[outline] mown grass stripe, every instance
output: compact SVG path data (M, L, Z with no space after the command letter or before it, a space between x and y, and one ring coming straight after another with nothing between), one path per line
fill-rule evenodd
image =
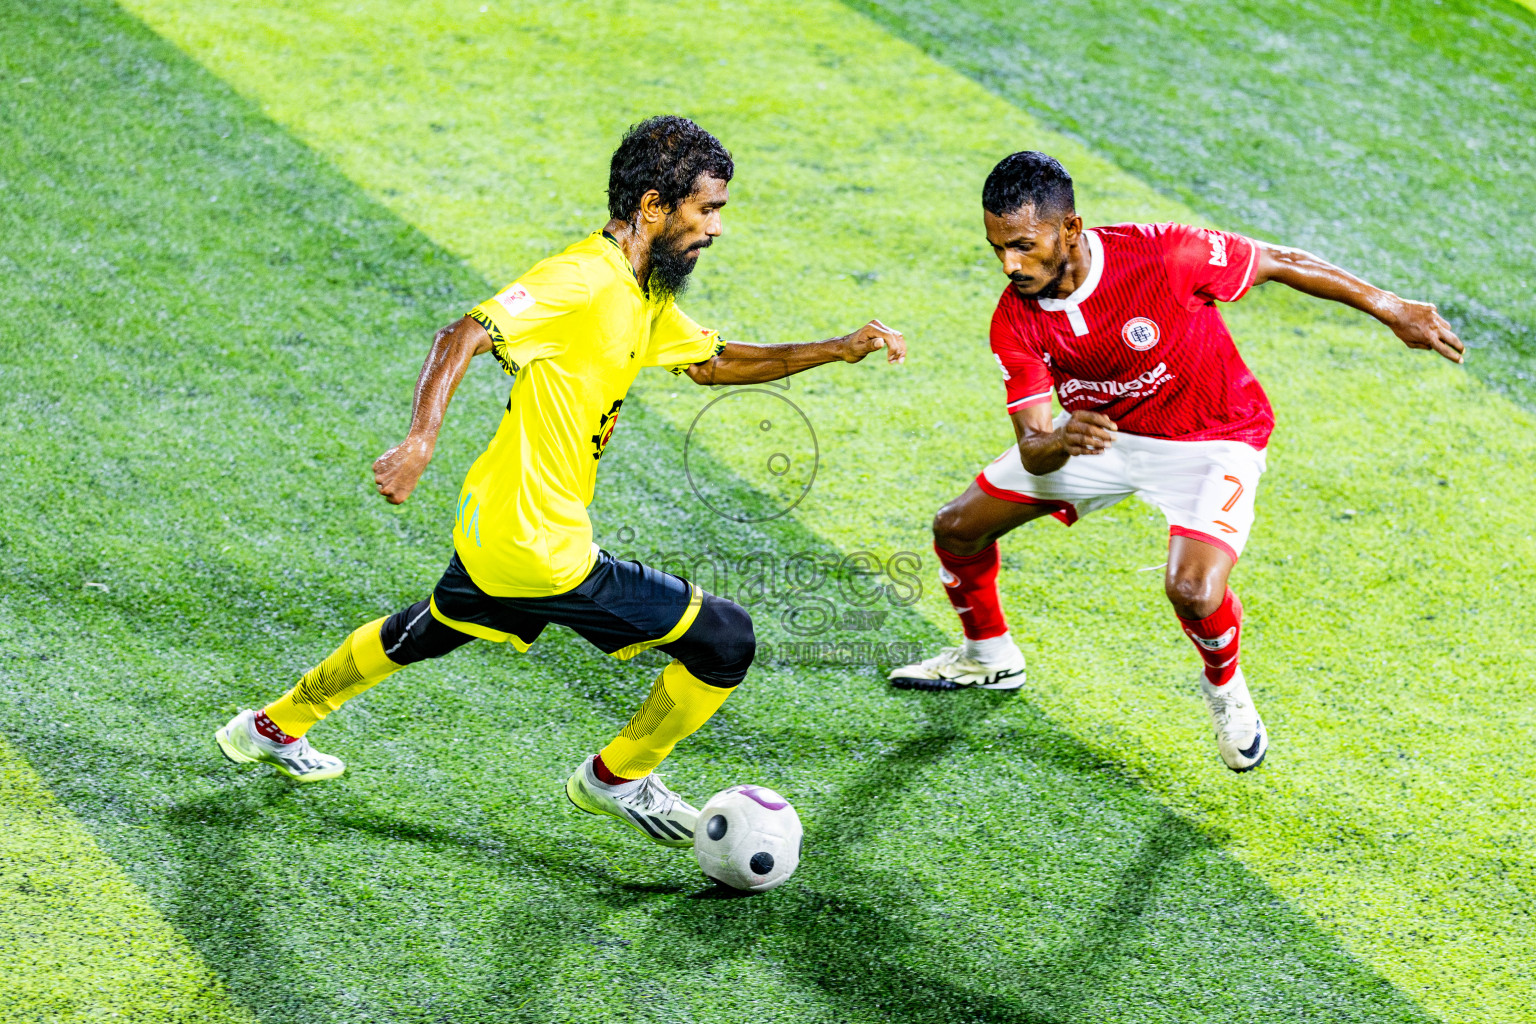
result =
M1078 0L1049 5L1027 20L1003 0L850 0L850 5L1054 127L1084 141L1155 188L1228 225L1315 251L1399 291L1439 303L1472 346L1471 373L1536 409L1536 304L1525 284L1536 272L1536 148L1536 18L1505 0L1318 0L1302 4L1128 2L1109 4ZM1449 215L1463 227L1444 230Z
M599 217L608 142L625 122L657 109L683 109L720 131L740 158L732 230L698 283L694 311L751 338L826 333L855 309L896 319L922 346L903 378L822 374L798 385L829 454L803 519L845 550L890 546L922 551L926 515L1006 440L980 332L998 280L974 233L974 190L995 155L1026 144L1052 149L1073 167L1092 218L1198 219L1107 163L827 4L797 4L778 11L706 5L682 21L644 7L522 10L422 4L359 20L334 9L272 10L242 19L236 33L211 8L134 3L137 10L430 236L450 241L492 281L504 280ZM1459 750L1497 747L1504 728L1472 710L1509 683L1533 609L1505 561L1473 569L1495 552L1532 546L1518 510L1531 499L1532 420L1448 368L1413 360L1356 318L1266 295L1236 309L1237 332L1282 409L1262 514L1264 536L1238 579L1251 599L1252 673L1263 673L1272 728L1293 753L1245 788L1190 766L1207 740L1190 694L1182 642L1139 577L1117 567L1160 562L1157 517L1129 509L1063 537L1038 531L1008 548L1010 606L1047 666L1030 684L1046 708L1146 779L1169 802L1228 832L1246 862L1324 921L1373 964L1445 1014L1496 1019L1533 985L1508 916L1530 882L1524 869L1508 876L1500 848L1512 822L1502 793L1523 788L1524 768L1470 760ZM1509 618L1479 622L1479 655L1470 663L1455 626L1425 625L1410 594L1431 580L1450 604L1478 608L1491 581ZM717 59L673 71L644 56L680 44ZM654 388L654 408L685 429L695 406ZM1416 430L1414 409L1435 409L1432 434ZM724 462L751 478L751 448ZM1484 440L1487 409L1511 428ZM1451 947L1462 969L1452 977L1438 967ZM1440 745L1453 720L1466 748ZM1137 680L1124 699L1105 679ZM602 60L573 60L577 40Z
M213 971L179 933L161 917L147 897L99 847L81 823L55 801L34 771L4 738L0 736L0 978L0 1019L16 1024L70 1024L114 1018L150 1024L256 1024L251 1013L231 1000Z
M1052 640L1030 696L1090 743L1063 734L1027 700L891 695L864 670L767 662L671 768L699 795L730 782L769 780L797 801L812 836L801 877L777 899L717 905L685 898L697 878L690 866L601 821L573 821L557 788L576 756L621 728L647 679L554 635L521 659L481 644L375 691L326 725L325 741L353 763L343 783L301 790L230 769L190 738L285 684L354 623L414 598L439 567L456 482L498 411L496 374L471 376L416 503L392 514L367 493L366 461L400 429L400 408L379 390L398 378L403 401L430 329L490 285L415 237L135 26L90 6L17 23L18 31L57 36L34 76L49 88L14 93L40 131L11 140L7 180L40 201L3 209L20 274L4 329L15 394L5 428L30 461L4 483L7 571L17 587L1 621L19 657L0 670L6 715L51 783L239 992L258 992L270 1020L759 1019L769 1012L806 1020L1424 1019L1211 843L1221 835L1289 895L1349 870L1334 892L1298 900L1361 948L1363 922L1391 949L1390 882L1412 857L1479 870L1465 845L1401 834L1356 864L1354 851L1402 822L1350 774L1338 800L1306 770L1246 788L1192 769L1215 760L1165 623L1144 590L1064 532L1031 538L1010 567L1032 637ZM798 380L790 393L814 416L829 459L806 514L844 546L921 545L924 511L990 450L989 360L969 337L997 286L957 224L975 212L956 196L1023 121L991 122L995 104L879 37L849 33L837 8L796 8L782 19L707 25L724 64L701 68L705 118L762 171L739 181L734 272L703 278L692 308L787 336L841 320L854 305L897 309L933 341L922 391L830 373ZM604 47L581 9L539 10L470 59L492 86L513 54L520 135L425 176L421 209L483 172L477 206L548 217L550 246L589 226L613 129L628 116L630 61L679 45L672 8L638 20L660 36ZM689 390L657 390L614 445L597 516L609 542L836 556L791 519L766 530L732 529L700 511L675 463ZM1369 335L1264 302L1247 320L1272 371L1294 349L1362 393L1371 378L1432 403L1453 379L1373 355ZM1282 475L1275 487L1296 527L1402 555L1370 504L1355 525L1325 523L1335 492L1312 500ZM1495 1009L1512 985L1472 957L1461 989L1424 984L1413 949L1395 973L1444 1002L1469 990ZM367 113L433 93L397 76L418 63L418 49L347 97ZM292 46L350 80L355 48L323 20L301 24ZM947 135L902 119L860 60L922 92L921 117L948 101ZM1130 179L1096 163L1087 190L1097 210L1156 211ZM495 190L537 183L542 158L583 208L507 205ZM1125 516L1089 530L1090 544L1156 558L1156 530ZM17 342L46 309L72 334L115 344L36 353ZM606 62L580 86L612 91L610 115L555 71L579 52ZM521 260L528 220L461 221ZM394 46L436 38L406 17L382 27L328 15ZM1047 623L1078 622L1085 566L1110 623L1050 634ZM363 172L378 155L367 114L337 139ZM1347 738L1381 721L1370 690L1343 714ZM467 44L448 35L427 60L450 83ZM1371 646L1402 609L1391 602L1351 625ZM1317 689L1282 670L1288 713L1306 713ZM1473 877L1484 890L1470 927L1488 920L1510 883ZM1448 752L1423 766L1476 803ZM1195 828L1147 798L1125 768L1205 824ZM936 632L898 614L887 629L929 646ZM1458 601L1476 562L1437 565ZM1351 425L1375 441L1391 435L1367 403ZM150 729L171 739L148 755L119 739ZM252 940L229 923L266 912L278 920ZM1475 423L1453 412L1440 426L1481 446ZM310 108L345 85L311 73ZM29 670L45 657L67 667L48 686ZM234 21L208 37L218 47L253 30ZM653 981L639 998L610 980L638 974ZM396 138L408 166L428 133ZM936 252L957 260L953 279L932 276ZM1474 505L1470 537L1501 525ZM636 102L681 103L663 82ZM260 52L279 76L313 71ZM1403 455L1398 475L1414 477L1425 447ZM1282 588L1252 586L1266 601L1300 603ZM1291 765L1326 764L1332 751L1312 749ZM1469 821L1478 836L1502 827L1487 814ZM804 38L836 40L805 61ZM1329 740L1310 722L1291 742ZM933 408L975 415L934 425ZM836 230L786 239L802 223ZM1513 792L1495 768L1481 783ZM89 487L90 504L55 500Z

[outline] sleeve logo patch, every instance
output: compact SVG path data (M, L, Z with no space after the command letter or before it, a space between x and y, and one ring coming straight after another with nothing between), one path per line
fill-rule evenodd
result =
M1160 338L1160 331L1158 325L1150 319L1143 317L1136 317L1127 321L1122 327L1122 338L1128 346L1137 351L1146 351L1156 346Z
M500 303L510 316L515 316L533 306L536 301L531 295L526 288L519 284L513 284L499 294L495 296L495 300Z
M1228 266L1228 259L1224 236L1218 232L1210 231L1206 236L1211 246L1211 255L1209 261L1210 265L1222 267Z

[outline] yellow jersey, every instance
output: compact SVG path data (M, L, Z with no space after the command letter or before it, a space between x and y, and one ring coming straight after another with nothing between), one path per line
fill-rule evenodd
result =
M468 313L490 334L493 354L513 380L508 406L495 437L469 470L458 499L454 535L456 551L473 581L487 594L504 597L550 596L572 590L590 573L596 550L586 509L593 497L598 464L615 426L623 401L641 366L666 366L677 374L690 364L707 360L723 348L717 332L704 329L677 308L672 300L652 301L640 287L628 259L613 239L597 231L560 254L540 262L500 293Z

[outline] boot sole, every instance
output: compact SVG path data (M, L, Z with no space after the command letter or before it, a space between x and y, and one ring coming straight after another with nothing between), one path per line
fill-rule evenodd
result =
M1016 675L1009 675L991 682L964 683L949 679L934 679L919 677L892 677L888 681L892 688L933 692L976 689L1008 691L1020 688L1026 680L1024 671L1020 670Z

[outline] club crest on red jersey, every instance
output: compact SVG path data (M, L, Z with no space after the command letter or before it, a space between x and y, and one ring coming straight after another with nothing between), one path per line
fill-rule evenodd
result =
M1128 346L1137 351L1146 351L1156 346L1161 337L1158 325L1151 319L1144 317L1133 317L1122 326L1122 337Z

